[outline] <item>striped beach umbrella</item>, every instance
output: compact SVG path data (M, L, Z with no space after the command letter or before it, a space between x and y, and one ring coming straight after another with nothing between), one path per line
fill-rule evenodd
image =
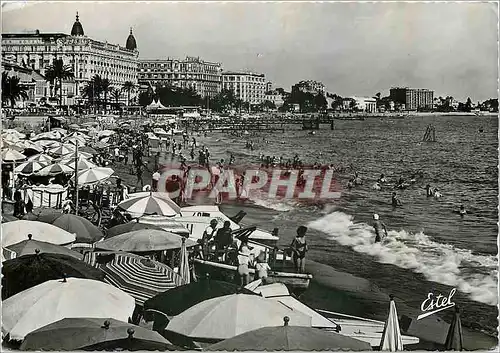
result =
M140 256L128 253L108 252L93 252L85 255L84 261L105 273L104 281L122 290L135 298L137 305L143 305L145 301L159 294L176 287L182 284L182 278L169 267L159 262Z
M24 175L30 175L42 169L46 166L46 164L31 160L21 164L14 169L15 172Z
M77 162L77 169L79 170L83 170L93 168L97 168L97 165L93 164L92 162L88 161L88 159L82 156L79 156ZM73 169L75 168L75 164L76 158L72 157L74 158L66 159L62 160L61 163L65 164L71 168Z
M180 214L180 207L172 200L166 196L160 197L154 193L150 193L149 195L136 197L132 197L123 201L118 204L119 208L131 214L139 216L148 215L173 216Z
M100 167L95 167L84 170L78 172L78 185L91 184L96 183L108 179L114 172L114 170L110 168ZM74 175L71 179L74 180Z
M65 174L69 174L73 172L73 169L66 165L61 163L56 163L51 165L50 165L43 168L43 169L39 170L37 174L43 176L55 175L63 173Z
M50 149L49 152L51 154L57 156L63 156L69 154L74 153L75 149L75 146L67 144L65 144L58 147Z
M69 137L65 139L64 140L65 143L68 143L73 145L84 146L86 143L85 139L78 137L74 136L76 137Z
M149 229L140 230L121 234L94 244L96 249L112 251L122 251L136 253L153 252L174 249L180 249L182 244L183 237L169 232ZM194 247L197 243L190 239L186 239L186 247Z
M46 154L39 154L28 158L29 161L34 161L45 164L49 164L52 163L53 159L53 158Z
M19 152L11 148L10 148L3 150L1 153L1 158L2 162L13 162L22 161L26 159L26 156Z

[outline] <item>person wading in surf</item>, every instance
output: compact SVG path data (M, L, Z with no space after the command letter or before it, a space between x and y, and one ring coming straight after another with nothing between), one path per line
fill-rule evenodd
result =
M291 243L292 257L294 264L296 272L301 273L305 273L305 256L308 249L307 243L305 237L307 231L307 227L303 226L299 226L297 230L297 235Z
M374 213L373 217L374 221L373 226L376 235L375 239L375 243L377 243L387 236L387 232L386 225L379 220L379 215Z

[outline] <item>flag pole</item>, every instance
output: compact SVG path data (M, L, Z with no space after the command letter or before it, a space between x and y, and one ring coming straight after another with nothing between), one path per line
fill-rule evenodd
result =
M75 135L76 144L75 155L75 193L76 197L75 206L75 214L78 215L78 206L79 202L78 197L79 199L78 180L78 148L79 142Z

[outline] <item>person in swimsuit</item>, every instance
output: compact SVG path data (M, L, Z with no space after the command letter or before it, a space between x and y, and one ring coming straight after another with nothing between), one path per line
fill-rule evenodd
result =
M427 184L426 187L426 196L428 197L432 197L433 195L433 191L430 184Z
M392 198L391 202L394 209L395 208L402 205L401 202L397 196L396 192L393 192L392 194Z
M386 235L387 237L387 232L386 225L379 220L379 215L374 213L373 218L374 220L373 227L376 233L375 242L376 243L380 242Z
M298 273L305 273L305 256L308 249L307 243L305 237L307 231L307 227L303 226L299 226L297 230L297 235L294 239L291 244L292 254L292 258L294 263L295 269Z

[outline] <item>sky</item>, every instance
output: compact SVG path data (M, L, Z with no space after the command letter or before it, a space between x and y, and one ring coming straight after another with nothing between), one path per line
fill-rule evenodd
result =
M239 2L227 3L217 2L195 3L163 2L38 2L2 3L2 32L7 33L38 29L42 32L55 32L70 33L77 10L86 35L92 38L124 45L131 26L142 58L155 58L196 56L208 61L221 62L225 70L250 70L263 73L275 86L288 89L299 80L317 80L324 83L328 91L344 96L374 96L378 91L387 96L390 87L401 86L433 89L436 96L452 96L461 101L471 97L474 102L497 96L498 60L498 5L494 3L355 3Z

